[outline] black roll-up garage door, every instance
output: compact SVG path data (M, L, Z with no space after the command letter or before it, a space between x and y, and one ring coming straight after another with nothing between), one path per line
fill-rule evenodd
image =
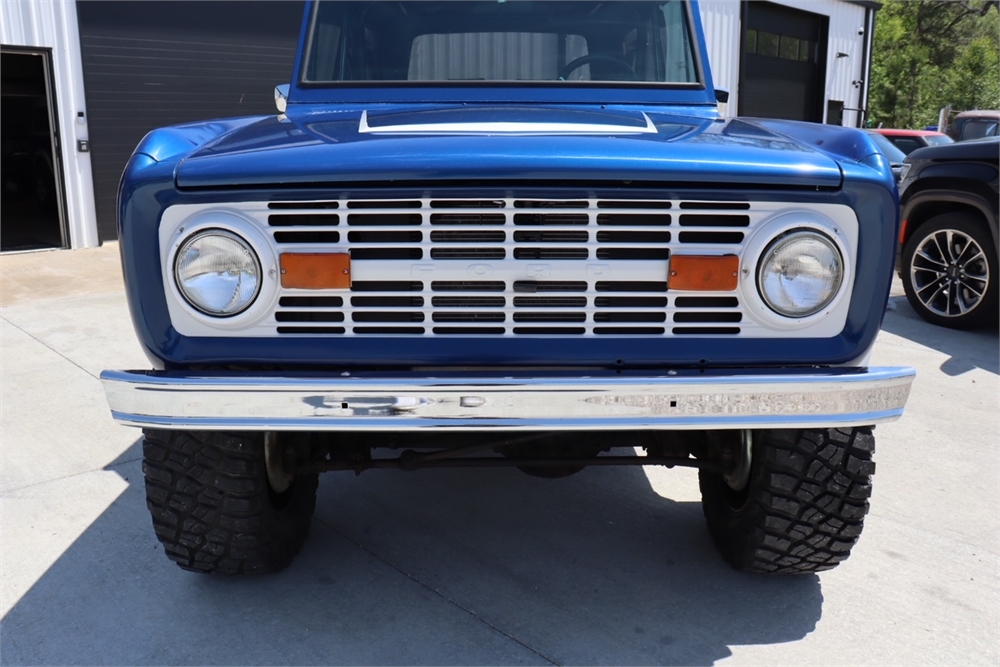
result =
M148 131L161 126L206 119L274 113L273 86L290 80L304 3L283 1L215 1L211 2L103 1L80 0L77 4L99 235L103 241L116 238L116 195L120 176L134 147Z
M738 113L742 116L777 118L823 122L828 23L827 17L770 3L756 2L743 2L744 14L744 25L738 101Z

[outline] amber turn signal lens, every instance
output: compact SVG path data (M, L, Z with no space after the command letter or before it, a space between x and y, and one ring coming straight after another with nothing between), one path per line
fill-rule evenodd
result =
M351 285L350 255L346 253L286 253L280 255L281 284L283 288L308 289L349 289Z
M672 255L669 260L668 290L710 291L734 291L738 284L739 258L735 255L714 256L696 256Z

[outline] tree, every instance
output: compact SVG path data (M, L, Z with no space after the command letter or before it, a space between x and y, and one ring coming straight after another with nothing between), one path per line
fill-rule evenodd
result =
M940 108L949 104L956 110L975 108L1000 108L1000 0L886 0L876 18L868 117L872 124L890 127L917 128L936 123Z

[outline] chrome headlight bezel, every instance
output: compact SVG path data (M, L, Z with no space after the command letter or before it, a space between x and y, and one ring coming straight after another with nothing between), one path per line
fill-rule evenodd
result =
M806 318L823 310L830 304L840 291L844 277L844 261L843 254L832 239L828 235L814 229L802 228L789 231L774 238L761 255L756 267L756 286L761 298L770 309L780 316L795 319ZM767 276L778 253L797 243L805 243L816 242L829 251L834 268L826 286L827 293L817 301L798 308L779 305L775 294L769 292L767 285Z
M190 234L182 241L173 257L173 280L180 294L189 306L208 316L218 318L228 318L236 316L250 308L260 294L263 277L260 259L250 243L236 233L220 228L208 228ZM234 263L241 263L252 267L252 273L256 279L251 295L231 308L213 308L207 305L192 292L189 280L184 278L182 264L185 260L188 252L199 242L204 242L212 237L230 240L243 254L242 258L233 252ZM243 269L240 273L250 271Z

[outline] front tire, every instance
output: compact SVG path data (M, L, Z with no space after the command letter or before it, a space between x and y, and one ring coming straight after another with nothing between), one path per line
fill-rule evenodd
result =
M831 569L847 558L861 533L872 488L874 438L869 428L842 429L754 431L749 475L741 488L734 488L734 476L702 469L699 474L704 512L711 537L725 559L737 570L779 574L816 572Z
M143 446L143 467L148 506L155 531L169 558L185 570L222 574L260 574L278 571L286 567L300 549L308 532L315 505L318 477L316 473L293 475L286 485L276 485L269 480L265 455L265 437L263 433L236 433L145 430Z
M924 319L934 324L957 329L968 329L997 321L999 300L997 292L998 272L996 253L984 221L966 213L957 212L935 216L916 229L904 246L902 258L902 280L907 298L914 310Z

